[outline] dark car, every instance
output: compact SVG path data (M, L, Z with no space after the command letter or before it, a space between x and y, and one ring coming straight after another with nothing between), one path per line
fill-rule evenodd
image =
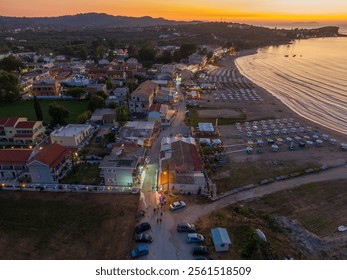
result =
M137 258L141 256L146 255L149 253L147 246L143 245L140 246L131 251L131 257L133 258Z
M138 224L135 229L135 232L138 234L148 230L152 228L151 227L149 223L148 222L145 222Z
M148 243L152 243L153 239L151 235L150 234L146 234L142 233L141 234L137 234L135 238L135 241L138 242Z
M208 247L204 246L195 246L197 247L193 247L192 252L193 255L196 256L204 256L209 254L209 252Z
M192 233L196 231L196 226L193 224L192 224L185 222L186 223L181 223L177 225L177 231L180 232L188 232Z

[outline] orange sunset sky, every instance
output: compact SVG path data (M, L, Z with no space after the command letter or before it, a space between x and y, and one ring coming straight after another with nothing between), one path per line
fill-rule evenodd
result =
M336 22L347 21L347 0L175 0L171 1L159 0L132 0L128 1L112 0L96 0L96 1L84 0L0 0L0 15L5 16L21 16L34 17L68 15L79 13L95 12L111 14L112 15L165 17L163 18L178 20L198 20L219 21L222 17L224 21L242 22L261 22L284 21L327 21Z

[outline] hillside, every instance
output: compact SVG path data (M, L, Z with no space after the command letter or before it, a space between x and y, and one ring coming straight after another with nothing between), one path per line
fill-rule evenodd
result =
M103 13L86 13L82 14L70 15L54 17L8 17L0 16L0 29L29 28L36 28L40 27L42 28L67 29L96 28L106 28L129 27L133 27L140 26L144 27L148 26L165 25L174 25L188 23L192 22L175 21L162 18L153 18L148 16L140 17L114 16Z

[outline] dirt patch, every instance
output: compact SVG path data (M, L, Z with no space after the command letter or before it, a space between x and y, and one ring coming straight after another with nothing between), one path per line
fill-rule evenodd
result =
M213 260L248 259L283 259L289 255L296 258L301 258L300 252L298 252L284 232L279 227L276 221L268 216L261 213L256 213L250 208L237 204L211 213L198 219L195 223L198 227L198 231L205 236L205 245L209 247L210 255ZM232 243L228 252L216 252L211 238L211 229L217 227L226 228ZM261 229L266 236L267 242L261 241L256 232L257 228Z
M2 216L0 223L0 259L64 259L125 259L129 257L131 241L133 237L134 226L136 225L136 212L138 204L138 195L88 194L8 192L0 191L0 209Z
M217 110L199 110L198 113L199 117L206 118L240 118L244 115L239 111L231 109L219 109Z

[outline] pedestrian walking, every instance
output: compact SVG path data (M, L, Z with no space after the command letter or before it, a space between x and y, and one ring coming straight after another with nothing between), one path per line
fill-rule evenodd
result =
M156 212L156 208L154 208L153 211L154 215Z
M161 218L163 216L163 212L161 212L160 216L161 214Z
M157 225L159 222L159 218L157 218Z
M159 221L160 221L161 224L162 221L161 217Z

